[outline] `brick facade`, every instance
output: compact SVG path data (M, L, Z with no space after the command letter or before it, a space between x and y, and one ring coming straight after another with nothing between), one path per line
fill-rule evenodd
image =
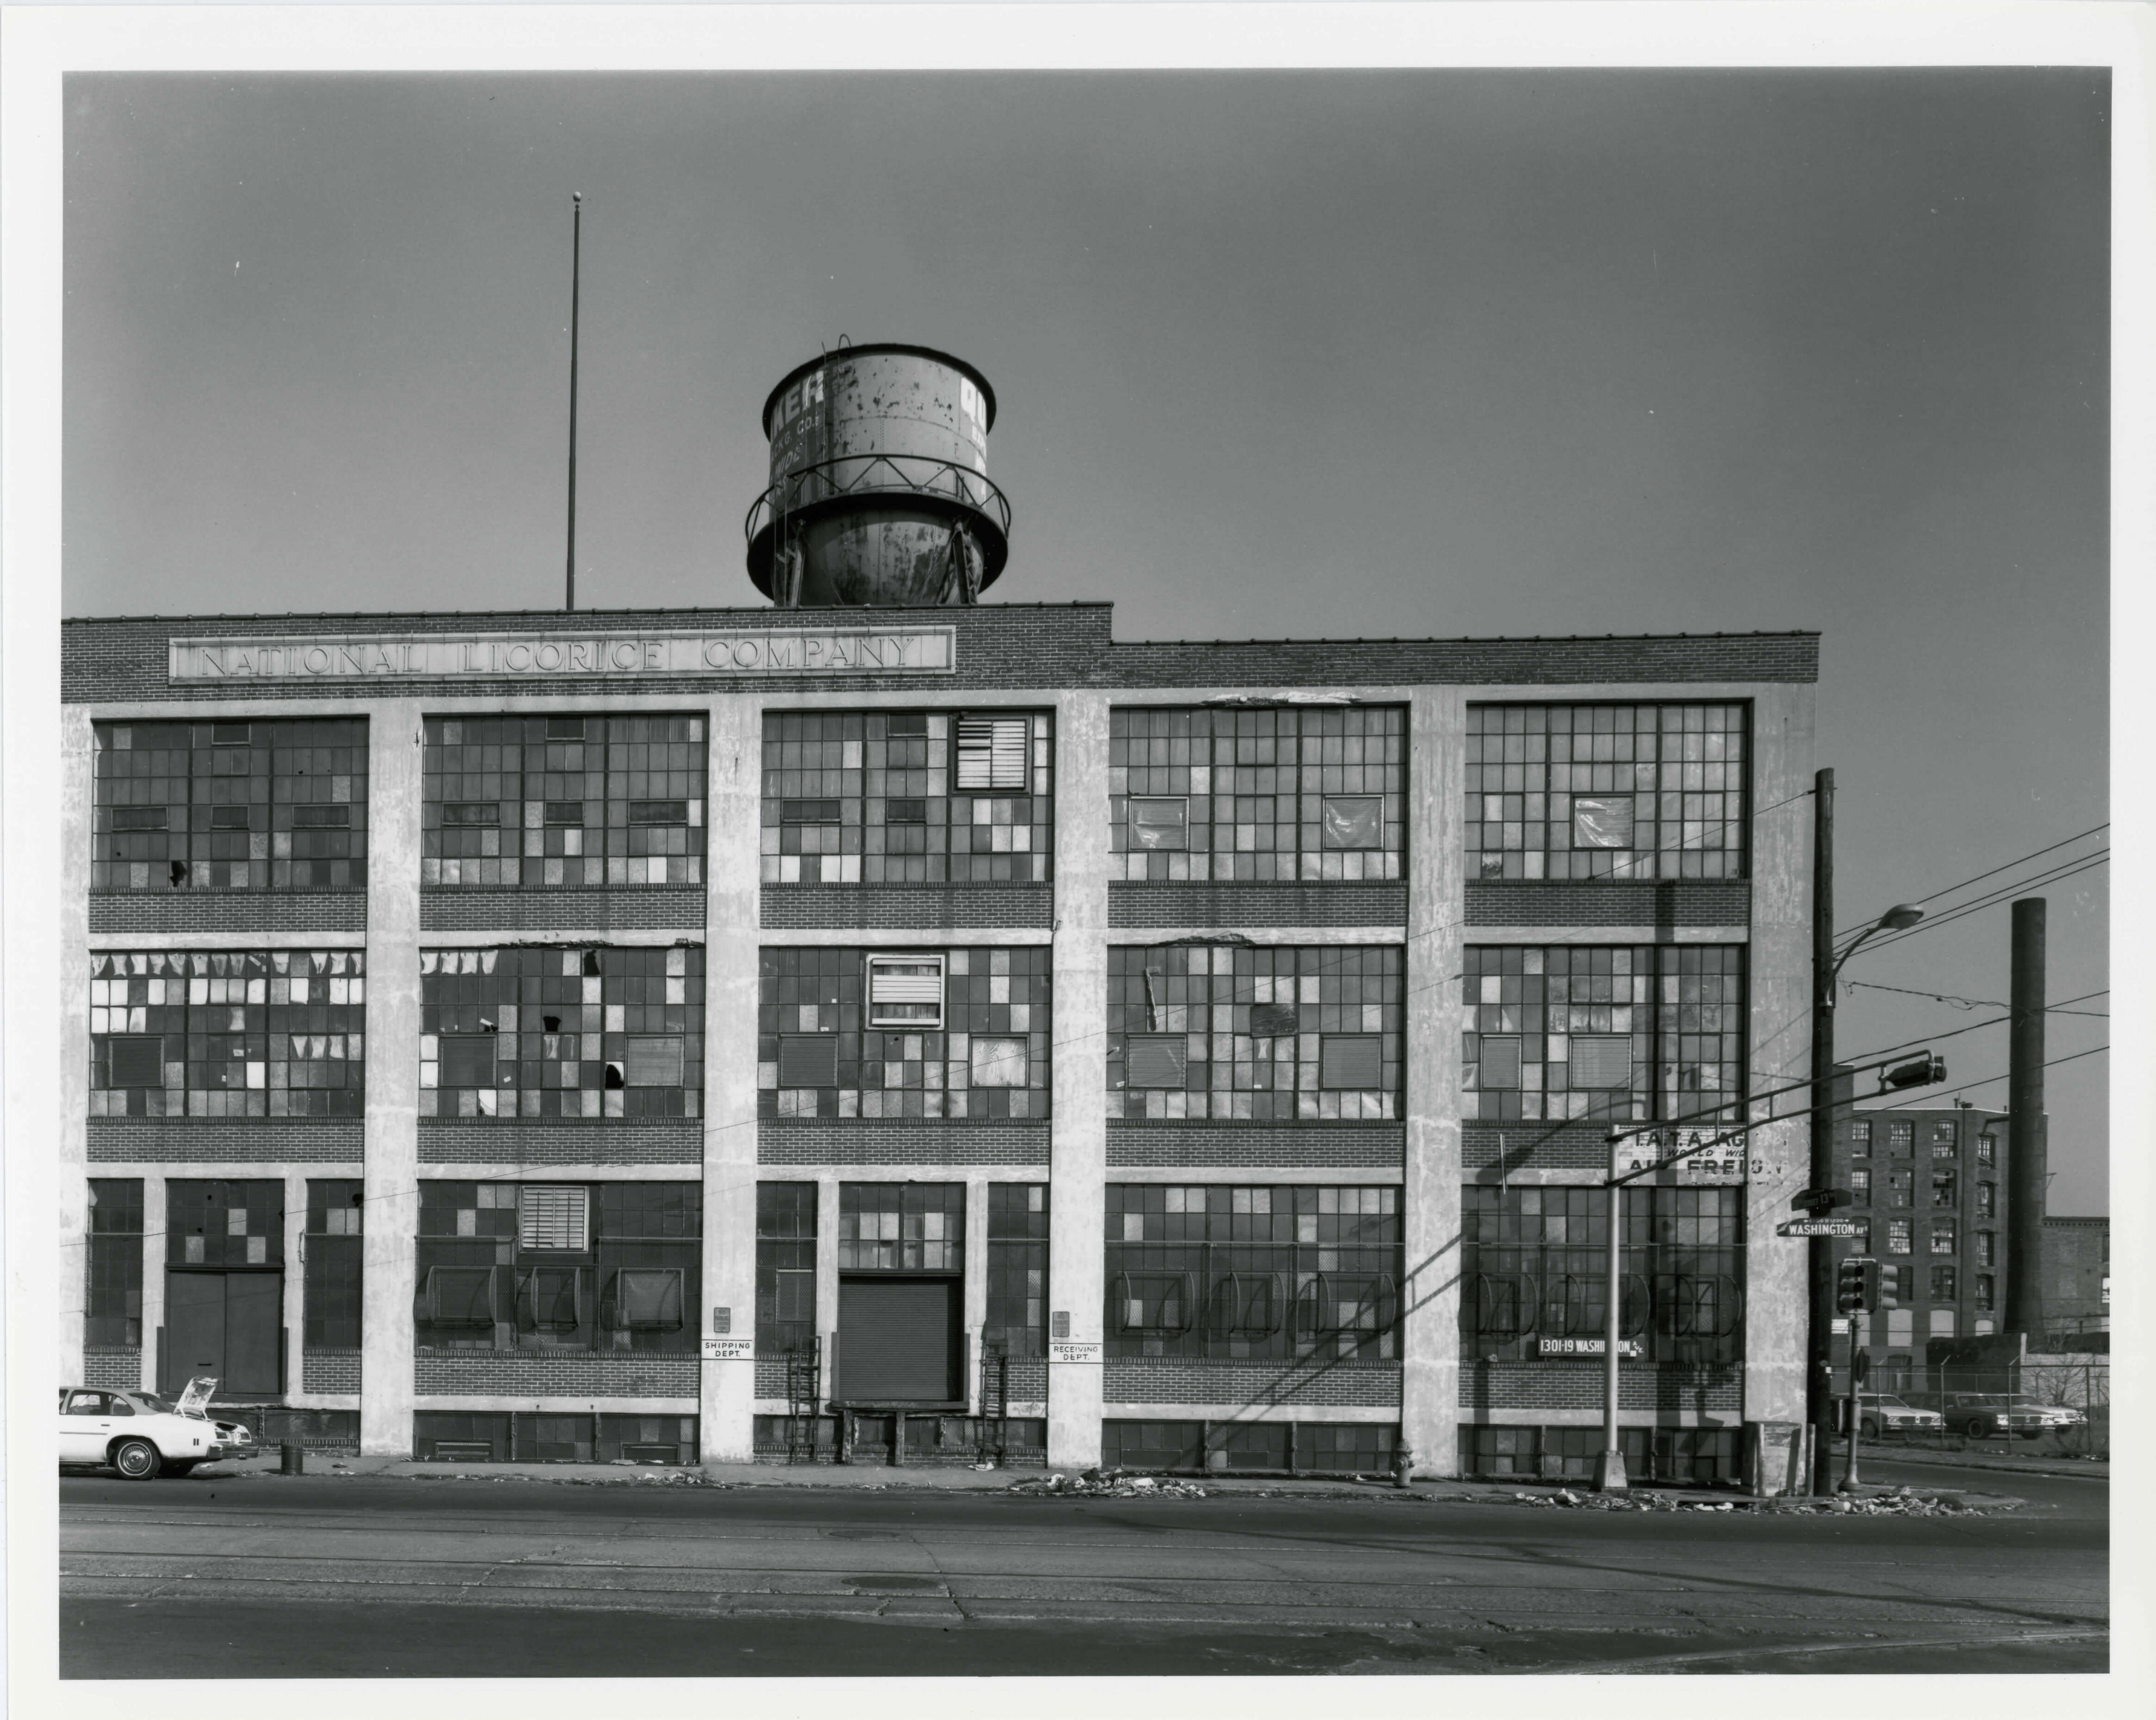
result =
M1610 1161L1606 1123L1581 1121L1555 1123L1537 1120L1517 1120L1505 1122L1467 1122L1461 1127L1461 1166L1471 1181L1496 1182L1500 1167L1507 1174L1526 1170L1589 1170L1605 1174Z
M971 883L951 886L803 885L765 883L761 891L761 925L764 930L962 928L1050 929L1055 923L1053 888L1047 884Z
M264 933L364 932L367 922L367 897L362 891L293 891L103 892L89 896L89 930L92 935L217 932L240 938Z
M1481 1414L1539 1409L1596 1410L1604 1403L1605 1375L1601 1360L1523 1362L1463 1362L1460 1371L1460 1407ZM1620 1409L1626 1410L1738 1412L1742 1403L1742 1375L1737 1369L1708 1370L1683 1365L1626 1362L1620 1370Z
M438 889L422 891L421 925L423 932L599 930L701 930L705 925L706 895L701 888L546 890Z
M361 1353L358 1350L309 1349L302 1350L301 1390L310 1394L358 1394L362 1389Z
M699 1396L701 1362L696 1354L603 1354L567 1352L422 1352L415 1357L415 1390L420 1397L480 1396L603 1398L673 1398L695 1401Z
M1805 632L1491 639L1115 642L1108 604L997 604L937 610L932 623L955 630L956 672L933 681L938 689L1308 687L1682 682L1809 682L1817 680L1819 635ZM75 619L62 622L61 698L72 703L143 700L230 705L236 692L233 682L169 683L167 641L173 637L279 637L300 633L439 633L446 617L433 613ZM708 692L810 693L840 686L849 699L924 690L924 677L848 672L841 676L668 676L662 696L676 698ZM691 629L769 628L774 612L760 608L592 611L575 617L576 631L589 637ZM442 695L441 682L382 675L364 680L265 682L264 694L280 700ZM458 613L455 631L560 630L565 618L552 610ZM624 682L604 675L548 677L549 693L617 692ZM849 610L849 626L921 625L921 610Z
M359 1163L363 1155L363 1121L355 1119L92 1118L87 1120L88 1158L92 1163L141 1162Z
M1469 881L1466 887L1466 924L1470 926L1652 926L1662 930L1681 926L1729 926L1749 924L1750 884L1744 881L1623 883L1586 881L1522 882Z
M757 1162L767 1165L950 1165L1046 1166L1050 1161L1051 1129L1047 1123L882 1120L802 1120L762 1119L758 1125Z
M80 1385L94 1388L136 1389L141 1385L141 1351L136 1347L85 1348Z
M1109 886L1109 924L1111 928L1218 926L1396 926L1405 928L1408 895L1404 883L1155 883L1111 882Z
M1405 1156L1404 1125L1327 1124L1276 1125L1203 1122L1139 1123L1110 1121L1106 1133L1106 1162L1109 1166L1242 1168L1286 1167L1403 1170Z
M703 1123L698 1119L649 1119L469 1120L458 1119L419 1119L418 1160L423 1164L491 1163L559 1164L701 1164Z
M1398 1408L1401 1399L1401 1372L1398 1365L1312 1361L1286 1362L1219 1362L1182 1358L1109 1358L1104 1362L1103 1398L1106 1404L1188 1403L1232 1408L1291 1404Z

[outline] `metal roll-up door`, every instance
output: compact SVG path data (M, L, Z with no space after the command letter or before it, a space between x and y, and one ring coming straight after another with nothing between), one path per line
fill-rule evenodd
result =
M957 1280L843 1279L840 1285L839 1396L846 1402L869 1403L950 1403L963 1395L959 1377L960 1283Z

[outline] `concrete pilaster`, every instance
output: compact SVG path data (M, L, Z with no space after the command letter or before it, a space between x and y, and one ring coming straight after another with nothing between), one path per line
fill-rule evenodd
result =
M814 1256L816 1324L823 1336L819 1402L829 1400L837 1390L839 1287L839 1225L840 1176L832 1172L817 1175L817 1227Z
M364 1455L410 1455L414 1395L414 1300L418 1218L418 1094L421 1002L419 960L424 734L420 703L413 699L369 703L369 806L366 1012L367 1030L362 1349L361 1450Z
M761 778L761 705L755 698L720 697L712 703L708 757L708 842L706 955L706 1115L704 1135L703 1333L714 1336L712 1308L731 1309L729 1337L750 1340L747 1359L707 1361L702 1364L700 1411L702 1457L705 1462L747 1462L752 1458L753 1439L757 1146L757 1028L759 1000L759 842Z
M300 1392L303 1376L305 1262L303 1254L308 1180L305 1172L288 1172L284 1177L282 1241L285 1265L282 1282L281 1323L286 1335L284 1354L285 1372L280 1386L288 1395Z
M59 960L57 1195L59 1231L59 1383L82 1383L86 1306L88 1227L87 1118L89 1099L89 1002L88 893L95 765L95 734L88 713L77 707L61 710L60 842L62 845L57 953ZM144 1341L146 1363L152 1340L146 1318Z
M1055 829L1050 1228L1049 1281L1051 1325L1048 1395L1048 1462L1055 1467L1087 1467L1100 1462L1102 1380L1106 990L1109 705L1105 694L1063 693L1056 700L1058 772ZM1090 1346L1090 1361L1056 1362L1053 1321L1067 1313L1070 1340Z
M1404 1232L1406 1276L1402 1300L1403 1388L1400 1438L1414 1451L1415 1473L1443 1477L1458 1475L1459 1378L1458 1327L1461 1261L1460 1048L1456 1004L1462 961L1462 830L1464 695L1454 687L1418 689L1411 699L1408 785L1408 941L1405 964L1405 1098L1407 1127Z
M1811 910L1815 695L1812 686L1761 688L1753 701L1753 917L1748 955L1751 1089L1756 1093L1807 1079L1810 1069ZM1802 1422L1804 1413L1809 1244L1774 1236L1775 1225L1793 1216L1789 1198L1809 1182L1809 1123L1799 1119L1753 1129L1747 1190L1747 1271L1743 1413L1746 1421ZM1779 1101L1784 1110L1804 1103L1801 1094Z
M988 1184L974 1176L966 1180L963 1321L967 1337L967 1376L961 1384L969 1414L979 1411L983 1347L988 1301Z
M161 1390L160 1361L166 1303L168 1212L167 1175L160 1171L148 1171L143 1175L144 1251L141 1319L142 1343L141 1385L144 1390Z

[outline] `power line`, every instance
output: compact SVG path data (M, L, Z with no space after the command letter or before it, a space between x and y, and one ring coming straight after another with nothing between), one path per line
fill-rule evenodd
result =
M1960 904L1938 917L1881 940L1870 947L1876 950L1941 928L1969 914L2011 901L2030 890L2063 882L2066 878L2108 863L2108 849L2095 855L2065 863L2057 868L2016 883L1969 903Z
M1920 906L2005 871L2110 827L2107 821L2047 846L2025 854L2015 859L1916 899L1914 905ZM1871 920L1834 934L1837 940L1877 923L1876 917Z
M1922 1096L1927 1101L2010 1079L2010 1072L2002 1072ZM2040 1067L2047 1069L2107 1052L2111 1048L2107 1044L2049 1060ZM1883 1110L1910 1108L1909 1103L1906 1099L1899 1105L1874 1105L1869 1109ZM1876 1099L1891 1095L1867 1095ZM1856 1102L1851 1100L1851 1108L1856 1109Z
M1937 994L1914 989L1861 981L1841 981L1846 989L1865 989L1926 998L1964 1010L1983 1007L2009 1009L2014 1006L1999 1000L1971 999L1951 994ZM2086 1016L2091 1018L2108 1019L2107 1012L2079 1011L2068 1008L2063 1004L2046 1005L2047 1012ZM2084 994L2087 997L2107 995L2107 991Z

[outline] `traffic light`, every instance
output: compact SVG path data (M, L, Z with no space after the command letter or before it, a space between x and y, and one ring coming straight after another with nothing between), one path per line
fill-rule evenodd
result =
M1850 1257L1841 1261L1838 1269L1836 1311L1843 1313L1879 1307L1881 1285L1880 1264L1876 1259L1862 1257Z
M1884 1267L1881 1271L1878 1289L1881 1301L1870 1305L1894 1305L1906 1302L1910 1300L1906 1290L1906 1275L1912 1269L1900 1265Z
M1882 1090L1935 1084L1946 1079L1947 1070L1943 1058L1929 1053L1884 1072L1881 1078Z

